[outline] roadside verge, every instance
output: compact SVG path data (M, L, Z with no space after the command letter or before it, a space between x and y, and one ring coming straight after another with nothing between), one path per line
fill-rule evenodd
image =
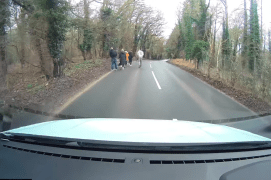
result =
M199 70L181 65L176 63L176 61L171 60L167 61L167 62L178 67L194 76L199 79L228 96L234 100L238 102L247 108L258 114L267 113L267 112L271 112L271 108L270 104L252 94L253 93L248 93L243 91L227 85L221 81L214 79L211 78L206 75Z
M30 79L18 88L14 88L9 90L3 99L5 106L10 105L18 107L27 108L40 111L44 111L49 113L54 112L65 104L70 98L74 97L92 83L96 81L110 71L110 61L107 59L101 59L94 61L90 60L69 64L64 70L64 76L56 78L52 78L47 81L37 78ZM28 85L32 85L29 88Z

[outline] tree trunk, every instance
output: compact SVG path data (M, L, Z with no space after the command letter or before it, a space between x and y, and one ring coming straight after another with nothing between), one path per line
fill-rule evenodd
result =
M0 3L1 10L0 27L0 92L1 92L6 89L6 79L7 71L6 52L6 48L7 42L6 38L7 35L5 27L7 26L9 17L10 17L9 9L8 0L1 0Z
M59 77L63 75L63 73L64 59L62 58L58 59L55 59L53 62L54 66L53 71L53 76L55 77Z
M262 0L261 1L261 41L263 41L263 31L262 18L263 13L262 6Z
M84 61L86 61L86 51L82 51L81 49L81 51Z
M45 59L43 52L43 48L44 48L46 47L42 47L42 43L41 41L43 40L39 39L41 38L35 37L36 38L35 42L36 40L36 46L37 50L40 60L41 70L44 75L45 75L47 80L49 80L51 76L51 75L47 69L46 57ZM46 46L47 48L47 44L46 42Z
M199 60L194 61L196 62L196 69L200 68L199 67Z
M6 55L5 48L3 44L2 43L1 41L0 50L0 92L4 91L6 88L6 80L7 70Z
M26 11L22 10L20 16L20 20L19 22L17 18L15 18L15 20L18 28L18 32L20 39L20 43L19 41L20 47L20 54L18 48L17 50L19 59L21 64L21 68L23 68L25 64L25 25L26 27L25 20L25 12Z
M234 43L233 56L233 62L237 61L236 60L237 52L238 41L238 37L237 39L235 39Z
M212 63L215 64L215 52L216 38L216 19L215 21L214 34L213 42L212 53Z
M247 13L246 0L244 0L244 31L243 36L242 51L241 56L242 54L242 62L241 62L243 70L246 66L247 59L248 47L248 27L247 23L248 23Z

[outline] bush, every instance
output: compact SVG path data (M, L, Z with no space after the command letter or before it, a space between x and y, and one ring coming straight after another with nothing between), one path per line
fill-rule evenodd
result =
M205 52L208 50L209 44L210 43L200 40L196 40L198 41L194 42L192 50L192 58L196 58L198 61L199 62L203 60Z

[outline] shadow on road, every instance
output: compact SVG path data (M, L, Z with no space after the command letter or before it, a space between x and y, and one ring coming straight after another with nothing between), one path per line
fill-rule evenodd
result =
M271 126L267 126L263 128L262 131L262 132L271 133Z

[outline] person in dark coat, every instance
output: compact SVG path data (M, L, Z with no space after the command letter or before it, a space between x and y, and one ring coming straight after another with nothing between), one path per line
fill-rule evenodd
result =
M129 53L129 62L130 66L132 66L132 62L133 54L131 50Z
M124 68L124 67L126 59L126 55L123 49L122 48L120 55L119 53L120 64L122 67L123 70Z
M112 46L109 53L110 54L111 60L111 70L117 70L117 61L116 56L117 58L117 53L113 48Z

